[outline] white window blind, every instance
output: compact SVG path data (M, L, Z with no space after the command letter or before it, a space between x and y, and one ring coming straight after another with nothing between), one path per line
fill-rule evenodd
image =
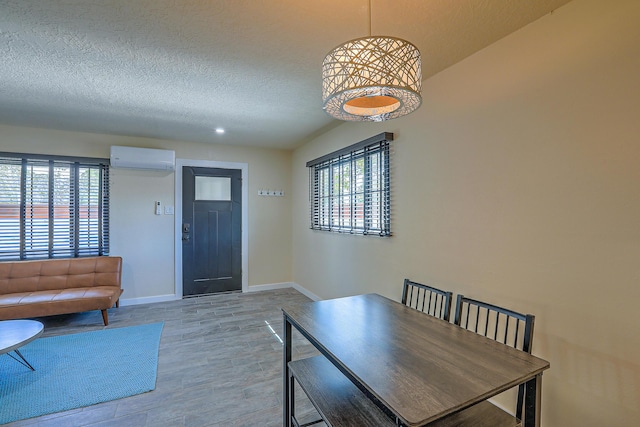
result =
M393 133L384 133L311 161L307 163L310 175L311 221L311 229L355 234L387 236L391 236L390 223L390 202L389 145L393 138Z
M0 261L9 260L75 257L105 255L109 253L109 168L107 159L67 158L24 154L0 153Z

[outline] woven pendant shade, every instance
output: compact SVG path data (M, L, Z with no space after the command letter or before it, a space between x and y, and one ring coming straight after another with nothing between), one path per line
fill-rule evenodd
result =
M324 59L322 72L323 86L323 107L328 114L337 119L348 121L383 121L399 117L411 113L421 105L421 61L420 52L413 44L398 38L381 36L359 38L349 41L333 49Z

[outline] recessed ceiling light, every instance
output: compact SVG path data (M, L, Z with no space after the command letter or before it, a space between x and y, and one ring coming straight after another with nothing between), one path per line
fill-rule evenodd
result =
M216 128L215 131L217 134L224 134L225 132L226 131L222 128Z

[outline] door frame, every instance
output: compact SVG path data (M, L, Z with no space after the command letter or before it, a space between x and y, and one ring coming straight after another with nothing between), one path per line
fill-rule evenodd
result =
M248 292L248 163L243 163L188 159L176 158L175 183L175 207L174 211L175 219L175 234L174 232L175 254L175 293L176 299L183 299L182 267L182 185L183 181L182 172L182 166L229 169L236 169L241 170L242 183L241 188L242 213L241 228L241 263L242 275L241 280L243 293Z

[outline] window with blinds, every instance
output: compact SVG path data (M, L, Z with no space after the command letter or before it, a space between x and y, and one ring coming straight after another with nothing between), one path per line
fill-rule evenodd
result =
M390 223L390 186L389 145L393 138L393 133L383 133L353 145L308 162L310 176L311 220L311 229L355 234L387 236L391 236Z
M109 168L107 159L66 158L25 154L0 153L0 261L51 258L65 258L102 255L107 255L109 251Z

